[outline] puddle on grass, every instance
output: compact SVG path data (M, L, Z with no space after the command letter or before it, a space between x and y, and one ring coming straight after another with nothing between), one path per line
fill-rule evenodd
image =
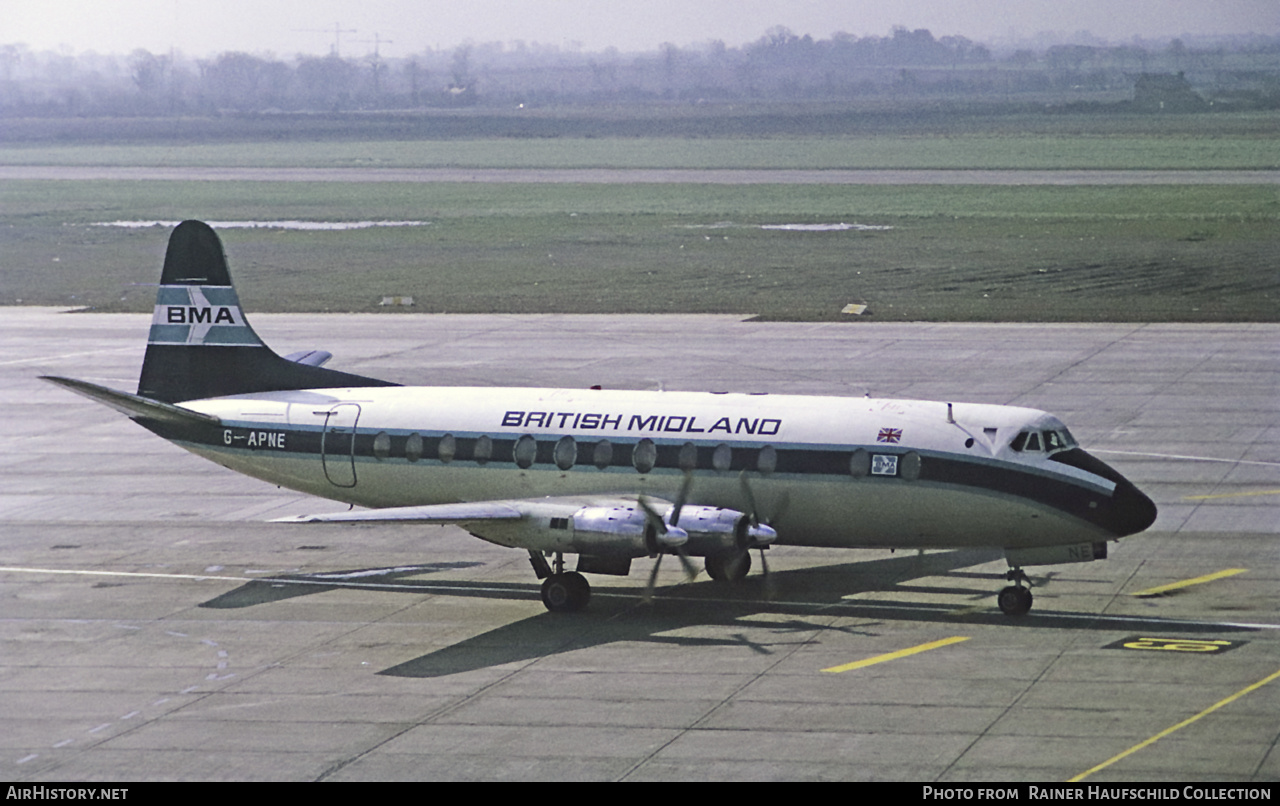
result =
M424 226L430 223L425 221L370 221L336 222L287 220L283 221L205 221L213 229L274 229L297 230L350 230L380 227L409 227ZM127 221L97 222L90 226L129 228L176 227L181 221Z
M890 225L869 225L854 223L805 223L750 225L724 221L709 224L685 225L690 229L719 229L742 228L757 228L765 230L795 231L806 232L854 231L886 231L895 229Z
M802 231L814 232L837 231L885 231L892 230L894 226L884 225L867 225L852 223L819 223L815 224L789 224L761 225L760 229L769 230Z

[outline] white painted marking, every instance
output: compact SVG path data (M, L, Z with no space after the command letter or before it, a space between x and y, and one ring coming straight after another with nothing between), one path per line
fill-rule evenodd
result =
M54 748L60 748L64 747L73 743L74 739L64 739L51 746Z
M278 221L207 221L208 225L216 229L275 229L317 231L336 231L362 229L380 227L410 227L425 226L431 223L426 221L375 221L329 222L294 220L282 220ZM181 221L139 220L130 221L119 220L110 222L95 222L90 226L126 228L176 227Z
M71 353L60 354L52 356L44 356L0 362L0 366L6 366L44 362L107 353L115 353L132 351L136 348L122 348L104 349Z
M134 710L125 715L121 717L121 720L127 720L139 715L142 711Z
M1217 462L1224 463L1252 465L1271 467L1280 467L1280 462L1274 462L1208 457L1125 451L1089 448L1090 453L1123 455L1173 459L1191 461Z
M88 733L93 734L101 731L109 727L110 727L111 723L104 723L94 728L89 730Z
M38 754L31 754L18 760L17 760L16 764L23 764L33 760L38 757Z
M841 231L855 230L860 231L888 231L895 228L890 225L869 225L842 223L820 223L818 224L795 224L761 225L759 229L768 230L797 231L810 232Z

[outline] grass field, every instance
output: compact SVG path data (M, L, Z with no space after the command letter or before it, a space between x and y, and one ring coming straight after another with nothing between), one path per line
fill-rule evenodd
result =
M242 296L250 309L273 311L369 311L386 295L413 295L419 312L734 312L774 319L838 319L847 302L866 302L872 320L1280 321L1280 188L1276 185L1089 186L586 185L210 181L6 181L0 188L0 304L72 305L105 310L149 311L168 233L165 229L126 230L93 225L116 220L426 220L426 227L345 231L226 230L222 234ZM984 113L892 104L854 108L825 105L482 110L416 114L227 116L208 119L0 120L0 165L360 168L573 168L1277 170L1280 115L1265 112L1187 115ZM760 225L842 223L889 228L822 232L765 230Z
M160 145L0 146L0 165L347 168L664 168L687 169L1028 169L1267 170L1280 168L1280 149L1276 148L1275 133L1248 128L1215 134L1176 132L1149 135L1120 132L905 134L839 137L535 139L436 140L335 142L175 143Z
M427 227L329 232L226 230L222 234L242 298L251 311L370 311L386 295L413 295L419 312L738 312L774 319L835 320L848 302L865 302L876 320L1144 321L1277 321L1280 286L1280 193L1275 186L909 186L495 185L489 184L13 181L3 187L1 303L71 305L107 310L150 311L168 230L92 227L98 221L198 218L232 220L427 220ZM765 231L759 225L839 222L892 227L883 231Z

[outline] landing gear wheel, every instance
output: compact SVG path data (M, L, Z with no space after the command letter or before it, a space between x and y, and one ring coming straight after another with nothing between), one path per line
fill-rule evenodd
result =
M590 586L586 578L576 572L555 573L544 579L541 590L542 601L550 612L575 612L585 608L590 598Z
M749 553L745 551L710 555L705 558L705 568L708 575L712 580L736 582L744 579L751 567L751 559Z
M998 605L1002 612L1009 616L1023 616L1032 608L1033 596L1029 589L1017 586L1008 586L1001 590L998 596Z

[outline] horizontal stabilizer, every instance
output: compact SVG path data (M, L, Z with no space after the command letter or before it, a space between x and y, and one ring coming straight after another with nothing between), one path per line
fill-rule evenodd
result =
M323 514L293 516L273 520L280 523L352 522L393 522L445 524L492 520L517 520L525 516L524 512L504 502L481 502L401 507Z
M297 352L284 356L285 359L299 364L318 367L323 365L329 361L332 357L332 353L320 350L310 350Z
M110 407L132 418L183 424L197 423L218 424L222 421L217 417L137 395L108 388L84 381L54 376L41 376L42 379L63 387Z

